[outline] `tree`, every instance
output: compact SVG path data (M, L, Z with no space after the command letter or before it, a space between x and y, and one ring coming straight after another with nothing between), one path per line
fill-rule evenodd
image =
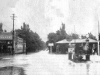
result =
M81 37L82 39L86 39L86 36L82 35Z
M69 41L71 41L73 39L72 36L67 34L66 40L67 39Z
M78 34L74 34L74 33L71 35L67 34L65 28L65 24L62 23L62 25L60 29L55 32L57 33L53 33L53 32L48 34L48 42L56 42L61 40L66 39L69 41L73 40L71 39L75 39L79 38Z
M79 35L74 33L72 33L72 39L79 39Z
M61 40L66 39L66 33L65 28L65 24L62 23L62 28L60 28L60 36L62 37Z
M3 23L0 23L0 32L3 32L2 25L3 27Z
M4 32L7 32L7 30L4 30Z
M65 25L66 24L62 23L62 27L57 31L56 30L57 40L58 41L65 39L66 39L67 34L65 30Z
M30 31L29 25L28 25L24 23L23 22L23 27L22 25L21 29L17 29L16 32L17 35L22 38L26 41L26 44L27 50L25 51L30 52L34 52L38 50L43 49L43 47L45 44L41 39L39 35L35 32L34 33L31 29Z
M97 40L95 36L91 33L87 33L89 34L89 38L96 40Z
M92 33L88 33L90 39L97 40L96 38L97 37L92 34ZM82 39L86 39L87 37L84 35L81 36Z
M48 34L48 42L53 43L57 41L57 37L56 33L52 33L54 32Z

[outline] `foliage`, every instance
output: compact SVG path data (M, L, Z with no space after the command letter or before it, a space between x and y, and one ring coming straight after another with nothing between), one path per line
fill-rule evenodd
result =
M0 23L0 32L4 31L3 30L2 28L3 24L4 23Z
M71 41L73 39L79 39L79 35L75 33L69 34L66 33L65 28L65 24L62 23L62 27L58 30L57 29L56 33L52 33L54 32L48 34L48 39L47 43L50 43L48 42L52 43L51 42L54 43L61 40L66 39L69 41ZM88 33L89 37L90 38L96 40L96 38L92 33ZM81 37L82 39L86 39L86 36L82 35Z
M79 39L79 35L74 33L72 33L72 39Z
M81 37L82 39L86 39L86 36L82 35Z
M50 43L55 42L56 42L57 38L57 37L56 33L49 33L48 35L48 39Z
M73 39L79 39L79 35L75 33L69 34L66 33L65 28L65 24L62 23L62 27L58 30L57 29L56 33L53 32L48 34L48 42L47 40L46 44L48 47L50 51L50 46L49 48L48 43L54 43L53 49L52 47L52 50L54 52L56 52L57 46L55 43L56 42L57 42L61 40L66 39L67 41L71 41ZM69 48L66 46L63 46L66 44L61 44L60 43L59 48L60 53L64 53L69 50L66 49ZM96 37L91 33L87 33L89 34L89 38L96 40ZM86 39L86 36L82 35L81 37L82 39ZM100 38L100 37L99 36L99 38ZM67 47L68 48L66 48L66 47ZM81 51L80 52L81 54Z
M66 39L66 33L65 28L65 24L62 24L62 27L57 31L55 32L57 33L53 33L53 32L48 34L48 42L51 42L49 43L53 42L53 43L61 40Z
M58 30L57 29L56 33L52 33L54 32L48 34L48 42L56 42L61 40L66 39L69 41L71 41L73 39L78 39L79 37L79 35L74 33L73 33L70 35L66 33L65 28L65 24L62 23L62 27Z
M32 31L31 29L30 31L29 24L27 27L27 24L23 23L23 27L20 28L22 29L17 29L16 32L17 35L22 38L26 41L27 52L34 52L38 50L43 49L44 46L45 48L45 44L41 39L37 33Z
M56 32L56 41L60 41L61 40L66 39L66 34L67 36L65 29L65 24L62 23L62 27L57 31Z
M89 38L96 40L97 40L95 36L91 33L87 33L89 34Z
M88 33L90 39L97 40L96 38L92 33ZM87 37L83 35L81 37L82 39L86 39Z
M65 29L65 24L62 23L62 27L60 28L61 29L56 32L58 39L57 37L57 41L61 40L66 39L66 34L67 36Z

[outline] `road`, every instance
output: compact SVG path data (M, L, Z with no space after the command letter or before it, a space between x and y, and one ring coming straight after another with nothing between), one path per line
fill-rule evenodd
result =
M17 55L4 58L5 59L0 60L0 67L10 67L9 73L12 73L12 75L100 75L100 60L98 60L98 59L94 61L95 58L93 58L94 56L92 57L92 61L90 61L86 63L75 63L69 60L68 59L68 55L66 54L62 55L64 54L49 54L48 51L41 51L41 52L29 54L28 55L22 54ZM9 71L6 71L9 69L7 68L5 69L7 70L1 70L0 68L0 73L1 73L0 75L5 75L7 74L3 74ZM22 72L23 71L23 74L21 74ZM18 70L19 68L20 70ZM23 70L21 70L22 68ZM4 73L2 73L3 71Z

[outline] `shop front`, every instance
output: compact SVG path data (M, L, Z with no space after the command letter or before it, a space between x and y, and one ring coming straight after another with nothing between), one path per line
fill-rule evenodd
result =
M26 50L26 45L25 41L21 38L17 37L19 36L14 36L14 51L13 48L13 44L12 33L8 32L4 32L0 33L0 53L2 54L6 53L9 54L18 53L18 51L21 52L25 52Z

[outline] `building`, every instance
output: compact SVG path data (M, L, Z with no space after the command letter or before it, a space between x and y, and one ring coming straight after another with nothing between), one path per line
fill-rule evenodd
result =
M14 53L25 53L26 51L26 44L25 40L24 40L21 38L17 36L16 35L14 42Z
M65 39L62 40L57 42L56 43L56 53L60 53L64 54L68 53L68 49L69 45L70 42Z
M12 54L12 52L17 53L26 52L26 45L25 41L21 38L19 38L19 37L15 35L14 38L14 52L12 48L13 48L13 37L11 32L1 32L0 35L0 53L7 53Z

